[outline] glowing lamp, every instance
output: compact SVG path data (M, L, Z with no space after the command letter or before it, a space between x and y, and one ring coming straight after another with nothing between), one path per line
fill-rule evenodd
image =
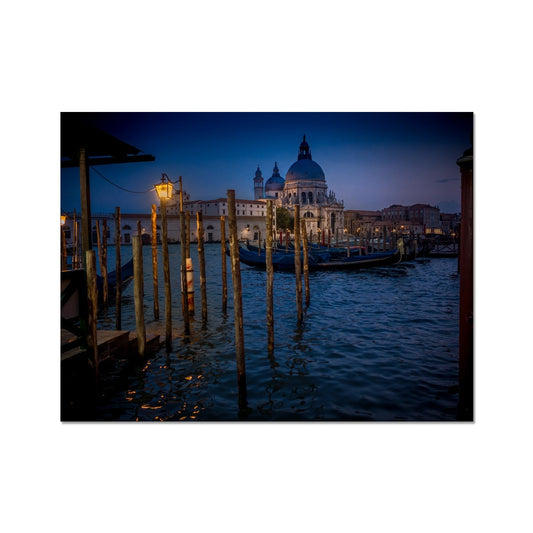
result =
M173 189L173 185L165 174L163 174L161 179L161 183L153 185L160 200L167 200L172 198Z
M61 226L62 226L66 224L66 217L67 219L66 215L61 215L60 218L60 222Z

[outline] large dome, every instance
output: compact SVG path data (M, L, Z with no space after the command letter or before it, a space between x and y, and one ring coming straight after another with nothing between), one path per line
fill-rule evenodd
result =
M310 159L301 159L293 164L289 169L286 175L286 180L287 182L303 180L307 181L311 180L318 181L325 181L325 175L321 167L317 163Z
M292 182L301 180L304 181L320 181L325 182L325 174L319 165L315 162L312 159L310 148L305 139L305 135L304 134L302 143L300 145L298 157L298 161L293 164L289 169L286 175L287 182Z

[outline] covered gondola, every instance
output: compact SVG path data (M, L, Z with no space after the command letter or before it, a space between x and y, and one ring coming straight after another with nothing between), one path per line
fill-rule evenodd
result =
M326 270L354 270L379 266L385 266L395 264L401 261L401 257L399 251L395 250L364 255L354 255L347 257L340 257L322 250L319 254L314 250L309 252L308 257L309 271ZM266 269L266 256L263 249L260 254L258 251L251 251L243 247L239 247L239 255L240 261L244 264L261 269ZM294 252L292 253L273 253L272 260L274 270L294 271L295 267L294 262Z

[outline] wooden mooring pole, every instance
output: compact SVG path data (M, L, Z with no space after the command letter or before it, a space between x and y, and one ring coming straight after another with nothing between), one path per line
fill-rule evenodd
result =
M190 213L188 210L186 213L186 258L190 258Z
M78 255L79 247L78 226L78 222L76 214L76 210L74 208L73 213L73 239L72 262L72 268L73 270L78 268Z
M267 233L266 248L265 252L266 256L266 268L267 278L266 301L267 328L268 342L268 349L269 353L273 351L274 347L274 322L273 299L273 283L274 277L272 257L273 247L273 209L272 200L267 200L267 208L266 229Z
M98 294L96 276L96 256L94 250L87 250L85 256L87 279L88 322L87 340L89 351L89 356L92 360L94 366L95 378L98 378L99 359L98 354L97 329Z
M107 306L109 301L108 271L107 262L107 234L108 232L107 221L105 218L102 223L102 265L101 274L103 278L103 300L104 306Z
M221 243L222 275L222 313L226 314L227 310L227 271L226 248L225 221L225 216L220 216L221 229L220 227L221 235Z
M61 235L61 269L62 271L67 270L67 254L66 241L65 232L63 228L64 227L60 227Z
M168 239L167 212L166 199L162 197L161 201L162 242L163 267L165 291L165 324L166 348L167 352L170 352L172 344L172 333L171 286L169 260Z
M194 268L192 260L190 256L190 239L191 233L190 216L190 212L186 212L186 274L187 296L187 302L189 317L189 323L195 311L194 284Z
M159 309L158 286L158 269L157 246L157 212L156 205L152 203L151 210L151 228L152 236L151 240L152 248L152 268L153 290L153 303L154 319L159 319Z
M305 302L306 308L310 303L310 296L309 273L309 267L308 246L307 233L306 222L302 218L301 223L301 228L303 247L303 272L305 292Z
M302 279L300 241L300 205L294 205L294 239L295 255L294 253L295 269L296 294L297 318L298 322L303 321L302 294Z
M185 335L190 335L190 322L187 292L187 233L185 212L183 210L183 202L182 179L180 175L179 182L180 217L180 239L181 261L181 292L182 310L184 325L184 331Z
M473 358L474 336L474 305L473 292L474 288L473 279L474 267L473 248L474 244L473 187L473 147L466 150L463 155L457 161L461 174L461 221L459 251L460 292L459 319L459 388L458 419L464 421L474 421L474 363Z
M139 357L144 357L146 344L146 334L144 316L144 304L143 300L144 292L144 283L143 264L142 245L141 236L137 235L133 235L133 242L134 276L134 296L135 312L137 339L137 349Z
M239 407L241 410L246 409L247 405L246 377L244 347L243 316L241 274L240 268L239 249L235 203L235 190L227 190L228 214L230 249L233 287L235 334L236 355L237 363L237 372L239 399Z
M121 297L122 291L121 282L122 284L121 275L121 224L120 207L115 207L115 251L116 259L115 263L116 275L115 304L116 311L115 312L115 327L117 330L121 330Z
M201 300L202 312L202 320L207 322L207 302L206 279L205 253L204 248L204 232L202 214L201 212L197 212L197 224L198 246L198 252L200 275Z
M97 244L99 259L100 269L101 275L103 279L103 285L102 298L104 306L107 306L108 302L108 289L107 266L107 225L105 221L106 220L102 221L102 234L100 231L100 225L99 220L96 220L97 238Z

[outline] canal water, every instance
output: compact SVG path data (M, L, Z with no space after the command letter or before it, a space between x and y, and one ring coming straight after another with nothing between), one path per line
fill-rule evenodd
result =
M228 314L222 314L221 254L219 244L206 244L208 321L202 325L199 279L196 245L191 244L191 255L194 263L196 308L189 338L184 338L179 287L180 245L169 246L172 284L173 342L170 354L164 349L165 312L161 249L158 256L160 320L153 319L151 247L143 247L146 330L161 335L162 349L139 365L116 365L105 372L92 418L96 420L189 421L436 421L455 420L458 397L459 278L456 259L420 259L394 266L349 272L316 272L310 274L310 304L305 310L303 323L298 325L296 317L295 278L293 273L276 272L274 278L275 350L270 355L267 350L266 309L266 273L241 264L248 410L239 412L234 334L231 269L228 257ZM131 283L123 294L122 329L135 330L133 287ZM99 314L99 328L115 329L115 308L111 307ZM131 247L122 247L122 262L131 258ZM114 250L109 248L108 269L114 270Z

